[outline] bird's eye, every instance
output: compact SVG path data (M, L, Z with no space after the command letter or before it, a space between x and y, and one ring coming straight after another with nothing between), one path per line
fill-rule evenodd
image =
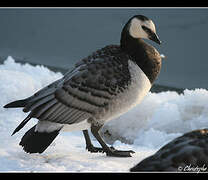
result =
M145 26L142 26L143 30L147 32L147 33L151 33L151 30Z

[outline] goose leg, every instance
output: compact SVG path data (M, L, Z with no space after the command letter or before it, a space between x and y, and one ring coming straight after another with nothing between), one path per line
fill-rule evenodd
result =
M103 126L96 126L92 125L91 127L91 131L94 136L98 141L102 147L102 149L106 154L107 156L120 157L131 157L131 153L134 153L134 151L126 151L116 150L116 149L112 147L108 147L99 134L98 130L99 132L99 129Z
M98 152L104 152L103 149L104 148L94 147L90 139L90 137L88 133L88 130L83 130L83 133L85 138L86 144L86 148L89 152L93 153Z

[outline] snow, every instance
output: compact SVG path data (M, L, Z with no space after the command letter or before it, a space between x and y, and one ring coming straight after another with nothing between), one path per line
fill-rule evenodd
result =
M131 150L137 152L131 155L133 156L128 158L108 157L102 153L91 153L85 150L85 141L81 131L68 132L62 132L47 149L43 154L26 154L18 144L21 138L27 130L31 128L38 120L32 119L22 130L13 136L11 134L18 124L25 118L27 114L23 113L21 108L11 109L4 109L3 106L12 101L30 96L41 88L62 77L62 73L56 73L43 66L33 66L29 64L23 64L16 63L12 57L8 57L0 67L0 85L1 83L0 94L1 98L0 105L0 171L3 172L41 172L66 172L128 172L130 168L140 161L156 152L161 147L170 141L186 132L196 129L206 127L208 112L208 91L204 89L200 89L190 90L186 89L183 94L178 94L174 92L149 93L142 102L129 112L112 121L105 125L101 131L102 136L109 145L113 145L116 149ZM99 146L94 137L90 134L94 145Z

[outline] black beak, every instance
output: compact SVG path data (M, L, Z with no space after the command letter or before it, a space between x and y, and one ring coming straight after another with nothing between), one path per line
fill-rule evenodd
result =
M149 39L159 44L161 44L161 40L160 42L158 35L155 33L151 33L151 36L150 34Z

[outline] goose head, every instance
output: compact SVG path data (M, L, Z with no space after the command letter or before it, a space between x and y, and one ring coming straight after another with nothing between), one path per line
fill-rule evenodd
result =
M142 38L151 40L159 44L161 44L161 42L157 34L156 33L156 29L154 24L152 20L142 15L137 15L133 17L132 17L127 24L128 26L129 35L134 38Z

